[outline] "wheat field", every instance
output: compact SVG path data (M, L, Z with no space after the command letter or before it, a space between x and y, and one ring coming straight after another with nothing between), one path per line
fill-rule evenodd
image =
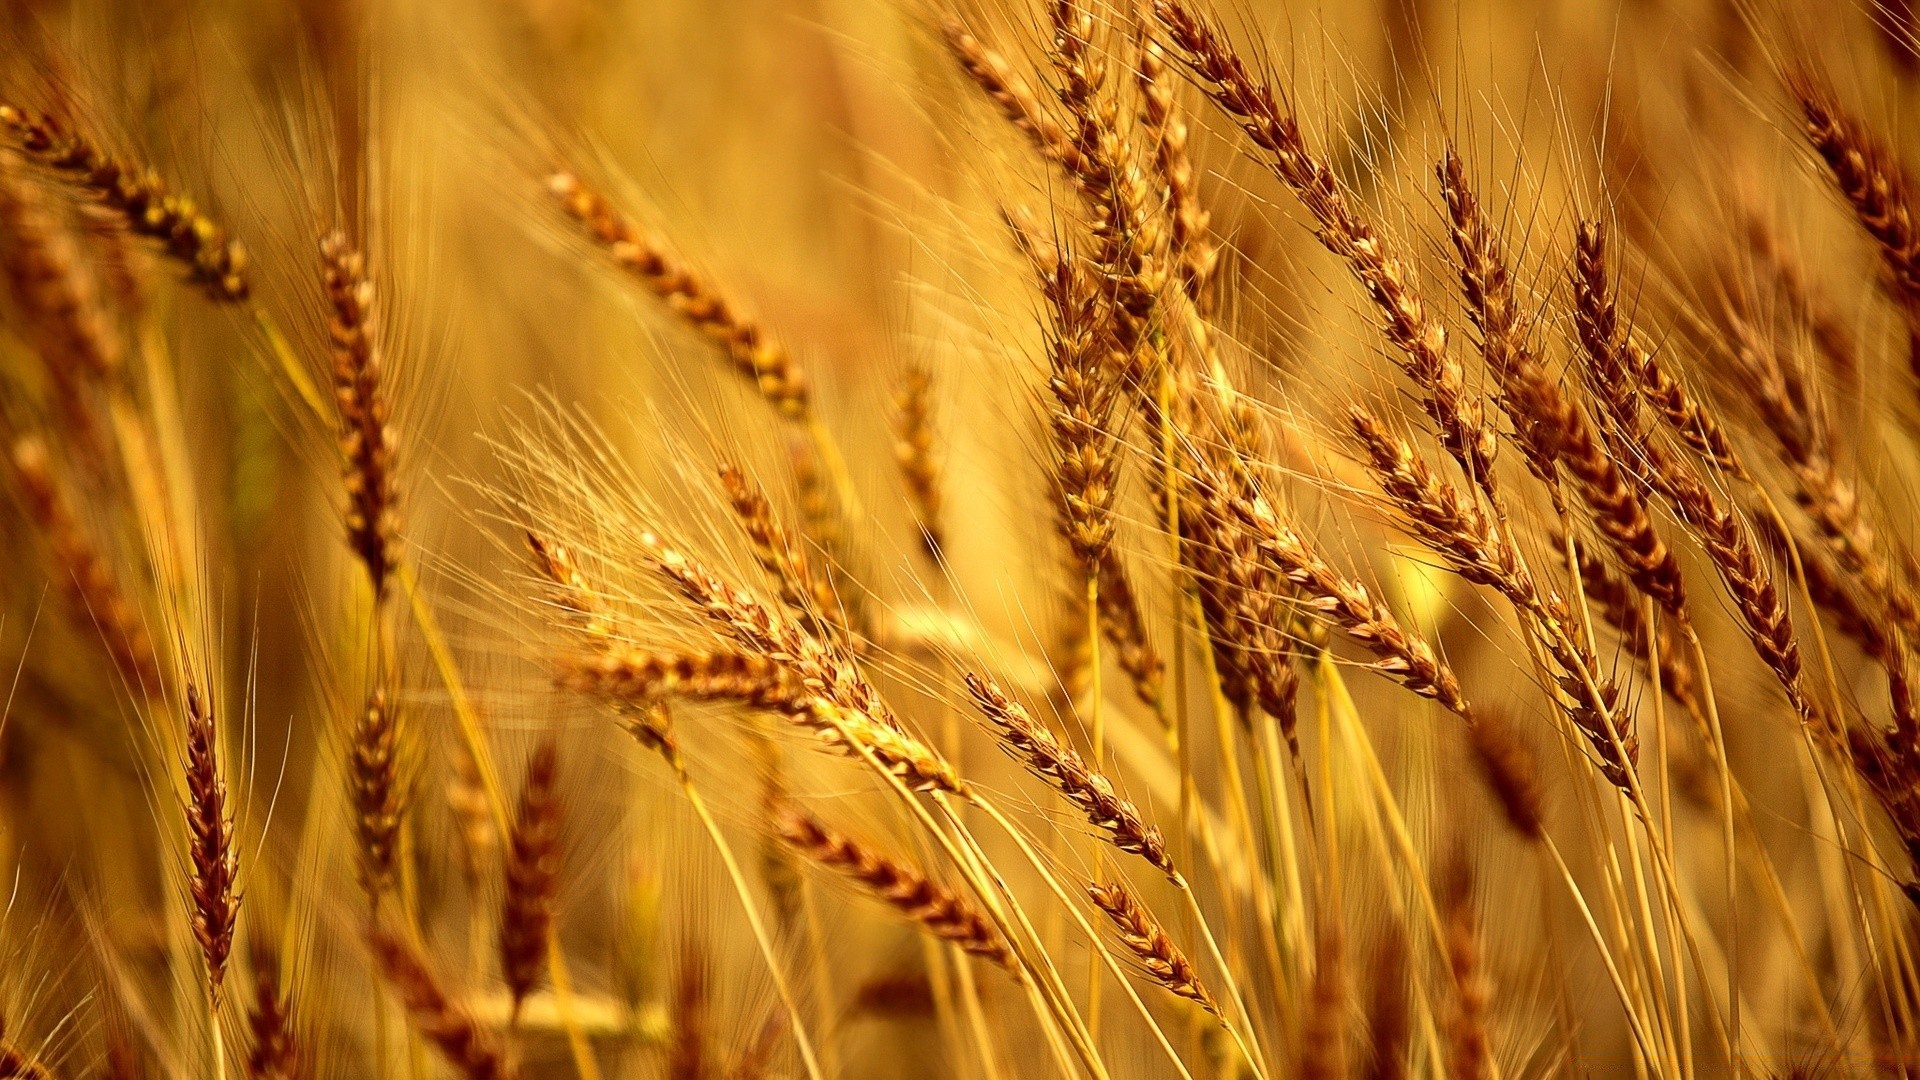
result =
M1920 99L1920 13L1898 0L751 0L5 0L0 44L0 1077L1278 1080L1920 1076L1920 190L1906 166Z

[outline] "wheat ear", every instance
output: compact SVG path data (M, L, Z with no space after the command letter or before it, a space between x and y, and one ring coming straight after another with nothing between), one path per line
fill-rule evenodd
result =
M107 154L86 134L65 129L57 120L12 105L0 104L0 121L24 152L122 218L132 232L159 242L166 254L186 267L190 275L217 302L239 302L248 298L247 261L243 248L187 198L171 193L155 172Z

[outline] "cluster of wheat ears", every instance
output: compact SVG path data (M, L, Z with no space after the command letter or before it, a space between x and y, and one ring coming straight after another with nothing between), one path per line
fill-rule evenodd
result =
M0 727L0 1077L1088 1077L1914 1076L1920 1064L1920 569L1920 221L1897 139L1920 76L1909 6L1630 2L1526 11L1397 0L1325 26L1204 0L567 5L502 3L446 57L413 48L463 21L314 1L281 14L8 5L0 79L1 663L11 668ZM669 89L639 132L612 106L622 46L690 80L705 38L750 42L699 105ZM703 241L674 164L800 197L739 203L739 240ZM528 91L487 67L522 48L574 71ZM747 60L807 51L813 70L756 83ZM657 183L619 181L619 159L656 164ZM828 103L782 113L783 84Z

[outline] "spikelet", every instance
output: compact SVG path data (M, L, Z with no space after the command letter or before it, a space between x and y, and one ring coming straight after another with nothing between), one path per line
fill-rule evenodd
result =
M946 47L965 73L1010 123L1027 136L1043 157L1072 169L1078 151L1060 123L1048 113L1043 103L1025 80L1016 73L1003 55L983 44L956 15L948 14L941 19L940 30Z
M1187 123L1178 106L1174 85L1161 44L1148 38L1139 43L1135 72L1142 104L1142 124L1153 147L1154 161L1162 187L1170 256L1177 260L1179 286L1201 316L1209 316L1215 303L1213 281L1219 257L1208 231L1209 215L1201 205L1193 165L1189 155Z
M1067 134L1076 152L1062 161L1093 213L1088 226L1097 243L1093 257L1106 305L1107 332L1131 369L1145 329L1157 302L1162 273L1159 264L1163 244L1156 221L1149 217L1144 178L1129 157L1106 79L1105 63L1093 48L1094 13L1080 0L1051 0L1047 8L1053 32L1051 59L1059 80L1056 94L1069 120Z
M1085 574L1097 574L1114 537L1114 503L1118 490L1118 434L1115 417L1119 393L1108 352L1110 346L1101 332L1100 301L1088 284L1085 271L1072 258L1062 258L1043 289L1052 316L1049 343L1049 389L1053 400L1048 416L1054 454L1054 481L1061 502L1060 527Z
M454 1072L468 1080L503 1080L514 1075L491 1034L480 1026L463 1004L449 996L417 947L395 934L376 928L369 933L369 944L377 969L398 995L415 1030L440 1053Z
M1496 441L1478 402L1468 396L1459 362L1449 353L1446 331L1420 297L1412 263L1361 214L1329 164L1307 146L1298 118L1269 85L1250 75L1243 60L1181 0L1153 0L1153 13L1205 92L1266 155L1265 164L1300 200L1318 225L1316 236L1329 251L1344 261L1384 317L1382 328L1409 379L1423 390L1422 405L1438 428L1442 444L1476 483L1492 491Z
M908 365L895 399L895 457L921 541L929 557L937 563L941 560L944 544L942 478L934 447L933 388L932 373L924 364Z
M1411 1030L1409 991L1410 976L1405 932L1395 924L1389 924L1375 952L1371 967L1373 991L1367 1008L1370 1057L1367 1070L1362 1074L1367 1080L1403 1080L1408 1074L1408 1058Z
M1802 687L1799 642L1770 568L1763 562L1748 525L1739 513L1698 478L1691 469L1656 443L1639 415L1638 350L1629 329L1620 325L1609 276L1606 229L1597 221L1583 220L1576 226L1576 256L1573 276L1576 295L1575 324L1586 363L1586 375L1607 419L1607 438L1618 454L1637 463L1649 488L1659 491L1702 544L1741 616L1743 629L1759 657L1775 675L1802 721L1815 724L1815 708ZM1683 606L1674 613L1685 618Z
M694 653L662 653L611 645L589 656L560 658L559 681L570 689L615 705L639 709L665 698L731 702L794 716L805 714L807 689L776 662L763 656L716 650Z
M373 902L394 884L401 823L406 812L407 794L401 772L400 724L384 690L375 688L357 715L348 749L349 804L353 807L360 882Z
M248 298L247 262L243 247L185 197L171 194L156 173L105 153L84 133L66 130L52 117L34 114L14 105L0 104L0 122L24 152L122 218L134 233L158 241L167 255L187 267L190 277L216 302L241 302Z
M1376 668L1416 694L1432 699L1460 717L1471 720L1473 713L1451 668L1442 662L1426 640L1403 629L1390 611L1374 600L1363 584L1343 576L1322 560L1290 526L1282 522L1264 495L1252 490L1233 499L1231 506L1248 531L1261 558L1297 589L1303 607L1342 630L1348 637L1377 657Z
M1137 699L1151 710L1160 708L1163 692L1164 664L1149 635L1141 603L1132 583L1132 577L1116 551L1108 548L1097 570L1097 603L1102 634L1114 651L1117 664L1128 677Z
M1438 170L1448 212L1449 228L1469 316L1481 333L1481 354L1501 387L1500 402L1507 413L1530 470L1548 485L1558 507L1562 502L1558 480L1562 467L1573 477L1591 521L1609 543L1615 557L1636 586L1676 614L1684 608L1684 597L1678 563L1659 535L1638 490L1627 481L1587 417L1543 366L1520 324L1511 273L1498 232L1484 214L1458 154L1450 146Z
M12 153L0 153L0 267L27 333L66 405L67 414L79 424L92 422L80 390L84 384L113 377L120 367L122 346L118 333L72 238Z
M894 1018L906 1018L932 1016L937 1008L931 983L923 973L915 971L880 974L865 980L856 988L850 1009L855 1015Z
M251 1041L245 1064L247 1080L297 1080L301 1075L301 1057L287 998L281 980L279 959L272 947L256 943L250 950L253 965L254 993L247 1017Z
M742 315L723 293L662 251L627 217L570 173L557 173L547 180L548 191L588 232L590 238L606 249L615 263L663 301L688 324L717 342L738 370L753 381L762 396L789 418L806 419L811 410L809 390L803 371L784 346L774 341L761 325Z
M777 585L786 607L818 634L847 636L841 604L827 579L816 572L802 547L777 519L763 491L736 465L722 464L717 473L736 519L751 542L756 560Z
M1483 777L1496 798L1507 821L1520 834L1531 841L1544 837L1544 794L1533 750L1498 713L1482 713L1471 728L1471 746Z
M1506 535L1485 512L1470 504L1451 486L1437 480L1408 443L1389 434L1376 416L1357 405L1349 414L1353 430L1369 455L1368 465L1409 526L1411 532L1444 556L1450 568L1466 580L1493 588L1509 600L1556 664L1556 683L1571 704L1567 714L1592 745L1601 773L1623 792L1632 788L1628 775L1637 759L1638 743L1616 685L1600 672L1598 661L1586 644L1565 601L1556 591L1541 588Z
M966 900L931 879L923 871L875 851L831 829L817 819L789 805L778 811L773 822L782 839L801 855L845 875L933 935L1017 974L1018 968L1007 945L988 919Z
M1291 744L1295 741L1297 682L1282 604L1289 587L1259 555L1257 541L1233 509L1234 491L1221 486L1231 484L1244 494L1254 491L1252 485L1236 481L1237 463L1253 460L1251 417L1228 418L1217 437L1201 440L1198 453L1208 458L1208 466L1181 473L1181 553L1192 572L1222 692L1244 720L1256 705L1274 718ZM1238 446L1244 459L1228 446Z
M445 800L454 822L462 873L469 890L477 890L493 871L499 839L488 794L479 770L471 755L462 747L453 757L454 767L444 789Z
M1849 203L1861 227L1876 244L1887 274L1888 290L1911 323L1920 309L1920 236L1914 221L1911 182L1893 154L1856 118L1845 113L1830 89L1807 70L1789 73L1786 87L1801 111L1807 142L1825 163L1841 196Z
M388 580L398 561L398 490L395 472L395 438L391 426L390 390L376 335L375 294L362 253L352 247L343 233L333 231L320 241L324 290L330 307L329 330L340 445L348 500L346 523L348 544L368 574L376 600L384 596Z
M1297 1072L1301 1080L1340 1080L1349 1074L1349 977L1342 930L1337 924L1318 927L1315 940L1315 960L1306 1002Z
M1692 664L1665 625L1650 629L1641 597L1583 542L1572 541L1576 572L1588 601L1588 609L1618 633L1624 645L1649 672L1657 667L1662 691L1691 714L1700 714L1703 707L1697 696L1697 676ZM1564 558L1565 544L1554 545Z
M880 766L913 788L965 794L965 784L949 764L919 739L908 734L851 662L758 599L724 581L650 532L635 538L654 569L746 651L762 655L784 667L808 691L803 710L793 718L814 731L826 743L852 754L871 754Z
M122 680L136 693L153 696L164 692L165 685L139 612L98 543L76 513L68 491L56 472L45 440L29 434L14 442L10 458L30 516L45 538L53 559L55 572L78 623L95 627Z
M1464 1080L1484 1080L1494 1074L1490 1035L1486 1027L1492 989L1482 963L1483 938L1473 905L1471 868L1461 859L1448 867L1439 891L1446 933L1442 948L1451 977L1452 992L1442 1016L1442 1035L1448 1075Z
M236 888L238 869L226 782L219 765L219 735L212 702L204 699L200 687L189 678L184 693L186 802L185 807L189 836L191 914L193 933L201 949L210 996L218 1001L231 949L240 901Z
M711 1080L713 1074L709 1043L710 1014L712 1009L705 952L698 947L688 946L683 951L676 975L672 1003L672 1037L666 1049L666 1074L669 1080Z
M1221 1014L1217 1002L1201 981L1193 964L1172 940L1161 925L1138 901L1123 883L1093 883L1088 886L1088 896L1110 919L1121 942L1148 977L1174 994L1191 1001L1218 1018Z
M557 889L564 815L558 791L559 756L557 743L551 737L541 742L528 760L516 812L510 828L504 862L504 897L498 940L502 971L517 1012L541 977L547 961L555 893Z
M1139 856L1177 882L1181 880L1158 828L1147 823L1133 803L1117 795L1109 778L1092 770L1076 751L1062 745L1050 730L1034 720L1024 707L1008 698L997 686L975 673L968 673L965 679L976 706L993 725L1004 749L1084 813L1088 821L1119 849Z

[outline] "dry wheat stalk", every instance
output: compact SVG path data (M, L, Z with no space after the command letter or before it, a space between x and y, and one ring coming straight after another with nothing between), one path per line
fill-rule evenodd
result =
M1420 696L1427 697L1470 722L1474 715L1451 668L1440 660L1429 642L1403 629L1389 610L1375 600L1363 585L1338 573L1314 552L1290 526L1282 522L1267 498L1256 490L1234 497L1232 507L1254 540L1259 555L1298 590L1298 603L1317 617L1326 620L1376 657L1375 668Z
M1697 695L1697 676L1692 663L1665 625L1650 629L1643 602L1629 582L1620 578L1603 558L1595 554L1587 544L1572 539L1574 566L1591 611L1615 630L1630 653L1650 671L1657 667L1661 690L1690 714L1699 715L1702 707ZM1555 551L1565 553L1566 544L1555 544Z
M1054 480L1061 502L1061 529L1085 574L1096 574L1113 539L1119 440L1116 413L1120 392L1108 354L1111 346L1102 330L1101 299L1092 288L1082 266L1071 256L1059 260L1043 291L1051 310L1048 387L1053 399L1048 418L1054 453Z
M1059 259L1043 289L1051 310L1048 384L1053 400L1048 416L1054 454L1051 482L1058 492L1060 528L1085 576L1095 579L1101 631L1113 645L1142 702L1155 708L1159 702L1162 663L1151 644L1132 582L1112 545L1115 531L1114 501L1118 492L1119 431L1116 410L1122 390L1124 361L1116 360L1108 319L1101 314L1108 302L1086 281L1087 269L1070 256Z
M609 644L598 652L582 657L561 657L559 681L570 689L617 704L640 709L663 698L734 702L753 708L796 715L805 712L807 688L776 662L764 656L718 650L690 653L662 653Z
M1485 1080L1495 1074L1487 1021L1491 1004L1491 982L1483 968L1483 937L1472 902L1471 869L1462 861L1454 863L1443 878L1440 900L1445 919L1446 936L1441 946L1451 977L1452 994L1442 1015L1442 1033L1448 1074L1461 1080Z
M1736 313L1730 311L1724 320L1734 361L1776 446L1780 460L1794 478L1793 496L1838 569L1854 581L1857 592L1894 623L1898 633L1910 639L1920 635L1920 599L1883 557L1877 532L1868 522L1854 486L1841 476L1835 460L1833 424L1820 400L1777 354L1778 346L1761 341L1756 327ZM1897 537L1893 540L1895 551L1905 553Z
M1179 285L1202 318L1210 314L1215 302L1213 281L1220 254L1208 234L1209 216L1200 201L1192 162L1189 156L1187 123L1178 106L1174 82L1169 73L1163 47L1157 42L1147 38L1139 43L1135 73L1140 89L1144 135L1153 147L1154 162L1162 185L1170 256L1177 261Z
M722 580L650 532L635 538L651 567L716 624L729 633L747 653L761 655L781 666L805 691L801 711L789 715L829 744L850 753L869 752L884 767L912 787L965 793L965 784L951 766L927 745L904 731L869 683L849 661L770 606Z
M1877 245L1890 293L1912 326L1920 309L1920 236L1915 227L1910 180L1896 158L1861 121L1846 112L1828 86L1809 71L1796 69L1786 76L1787 89L1800 110L1808 143L1826 164L1837 190L1851 207L1861 227Z
M676 973L672 1004L672 1036L666 1052L666 1074L669 1080L711 1080L713 1073L709 1052L709 1035L711 1004L705 953L702 949L691 945L685 948Z
M1072 169L1077 149L1058 120L1049 115L1041 100L1003 55L983 44L957 16L949 14L941 19L940 30L946 46L964 72L980 89L1010 123L1027 136L1044 157Z
M1501 391L1499 400L1514 427L1514 435L1530 470L1559 496L1556 466L1569 433L1566 429L1578 418L1539 362L1522 322L1508 264L1497 228L1485 217L1478 197L1467 180L1465 165L1451 144L1437 169L1468 316L1481 335L1480 352Z
M1470 729L1472 749L1481 774L1498 802L1507 821L1522 836L1536 840L1544 837L1544 792L1533 750L1500 713L1482 713Z
M1640 418L1636 373L1641 365L1630 328L1619 325L1606 257L1606 230L1598 221L1584 220L1577 226L1574 276L1577 332L1587 361L1586 372L1607 417L1607 439L1616 452L1634 460L1650 488L1660 492L1702 544L1740 614L1743 628L1757 654L1780 682L1796 712L1811 724L1815 707L1803 690L1798 640L1770 568L1763 561L1745 519L1727 501L1713 492L1687 465L1656 443Z
M1116 663L1127 676L1137 698L1150 710L1159 710L1163 693L1164 664L1148 633L1142 606L1132 584L1132 577L1116 551L1109 547L1096 570L1098 582L1096 597L1101 631L1113 649Z
M1145 180L1129 149L1107 81L1104 59L1093 50L1094 13L1080 0L1049 0L1048 12L1053 35L1051 59L1060 81L1056 94L1069 120L1067 134L1076 152L1062 161L1094 214L1087 227L1097 243L1093 259L1107 307L1103 313L1107 334L1142 387L1152 385L1137 367L1144 329L1157 304L1163 276L1160 265L1165 242L1158 222L1150 215Z
M1799 255L1784 244L1772 226L1755 213L1746 217L1744 233L1747 247L1767 270L1767 276L1794 317L1807 328L1814 342L1843 386L1851 387L1857 384L1860 368L1859 348L1853 332L1834 309L1831 298L1811 277Z
M1291 744L1295 739L1295 701L1299 684L1284 616L1285 583L1259 555L1257 540L1232 508L1234 494L1221 486L1233 483L1242 495L1252 489L1236 480L1235 461L1258 460L1250 415L1222 419L1218 438L1200 437L1196 452L1209 458L1208 468L1185 470L1180 475L1181 556L1188 564L1207 629L1221 691L1244 717L1256 705L1276 720Z
M1365 1074L1366 1080L1404 1080L1408 1073L1408 1059L1412 1028L1406 936L1402 930L1390 925L1375 952L1371 966L1373 991L1368 1002L1368 1038L1370 1058Z
M1439 168L1442 193L1448 209L1449 229L1469 314L1482 335L1482 354L1502 389L1500 398L1531 471L1547 485L1559 504L1558 467L1572 474L1591 519L1637 587L1676 613L1685 603L1677 561L1659 536L1638 491L1628 483L1585 415L1543 366L1518 319L1518 307L1499 231L1486 217L1458 155L1450 147Z
M1348 1002L1350 991L1342 929L1337 924L1318 927L1314 944L1315 958L1305 1009L1296 1074L1303 1080L1340 1080L1350 1073Z
M1713 412L1687 389L1655 351L1641 351L1631 354L1639 363L1634 372L1643 398L1691 450L1716 468L1737 479L1747 479L1746 469L1734 452L1728 435Z
M805 621L814 632L845 637L844 613L829 580L817 573L802 547L779 521L763 491L737 466L723 463L718 470L720 482L736 518L751 543L756 560L777 585L783 602L793 614Z

